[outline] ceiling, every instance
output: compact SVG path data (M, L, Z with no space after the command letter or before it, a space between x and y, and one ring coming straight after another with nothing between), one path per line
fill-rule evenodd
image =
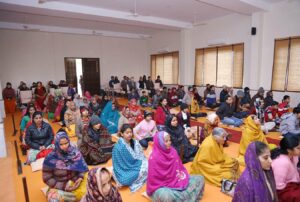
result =
M41 31L62 32L84 34L94 34L120 36L131 38L147 38L161 30L178 30L192 28L208 20L231 14L251 15L252 13L260 11L267 11L271 9L272 3L276 3L283 0L0 0L0 28L5 29L39 30Z

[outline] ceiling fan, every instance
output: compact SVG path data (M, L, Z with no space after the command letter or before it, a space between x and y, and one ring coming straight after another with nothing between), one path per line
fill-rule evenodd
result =
M130 17L139 17L140 16L137 12L137 4L136 0L132 0L134 1L134 7L133 12L132 10L130 15L127 16Z

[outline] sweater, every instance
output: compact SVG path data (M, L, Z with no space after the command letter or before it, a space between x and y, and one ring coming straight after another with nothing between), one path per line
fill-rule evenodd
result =
M216 113L222 121L225 117L232 117L234 112L234 105L230 105L225 102L221 104L221 105L216 112Z
M282 134L284 135L288 133L299 134L300 134L300 132L299 119L298 119L296 114L290 113L286 113L281 117L282 121L281 121L279 129Z
M298 157L294 156L291 161L291 159L286 155L282 154L281 155L272 161L272 167L274 174L276 185L276 189L279 190L283 190L287 185L287 184L292 182L300 184L300 178L299 173L297 169Z
M134 133L136 139L139 140L149 137L153 137L155 134L157 130L156 125L154 120L152 120L149 122L148 122L144 119L133 129L133 133Z

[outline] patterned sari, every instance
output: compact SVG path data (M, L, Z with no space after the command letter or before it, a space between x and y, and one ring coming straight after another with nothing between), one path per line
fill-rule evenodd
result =
M120 138L113 148L112 156L113 168L113 176L115 180L119 186L129 186L131 192L134 192L141 188L147 179L148 167L148 161L144 155L143 150L141 146L138 141L131 139L133 147L129 144L125 142L124 138Z

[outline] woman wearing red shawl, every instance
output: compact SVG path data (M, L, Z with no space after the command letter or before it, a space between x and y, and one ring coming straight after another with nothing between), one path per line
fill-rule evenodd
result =
M152 197L152 201L176 202L177 201L198 201L202 198L204 189L204 178L201 176L190 176L185 168L182 163L175 149L171 146L171 142L170 135L167 133L162 131L157 133L154 137L154 145L153 150L149 159L148 175L147 184L147 194Z
M122 199L120 193L119 193L117 188L111 183L111 176L109 172L106 168L102 167L97 167L99 168L94 168L89 171L87 181L87 190L86 194L81 200L81 202L122 202Z
M271 156L270 151L267 145L262 142L257 141L251 143L248 147L246 152L245 157L246 168L241 176L238 181L233 198L233 202L278 202L278 197L277 197L275 181L273 173L271 166Z
M135 122L138 123L142 121L143 120L143 116L139 105L137 105L137 103L136 99L131 99L128 105L129 108L131 113L134 117L135 118Z
M174 86L169 94L168 92L168 102L170 107L174 107L178 106L178 100L179 102L178 98L178 95L175 87Z
M42 82L38 82L37 85L37 87L34 92L36 101L37 104L40 109L43 110L45 106L44 103L44 102L46 98L47 93L45 88L42 84Z
M156 111L155 120L157 125L157 129L160 131L165 129L165 124L166 118L169 114L170 116L170 111L168 106L166 105L168 104L167 99L163 97L164 98L161 98L159 102L159 106L158 106Z
M16 102L16 96L15 91L12 87L11 83L9 82L7 82L6 86L7 87L3 89L2 94L4 100L5 110L6 113L13 113L15 112Z

